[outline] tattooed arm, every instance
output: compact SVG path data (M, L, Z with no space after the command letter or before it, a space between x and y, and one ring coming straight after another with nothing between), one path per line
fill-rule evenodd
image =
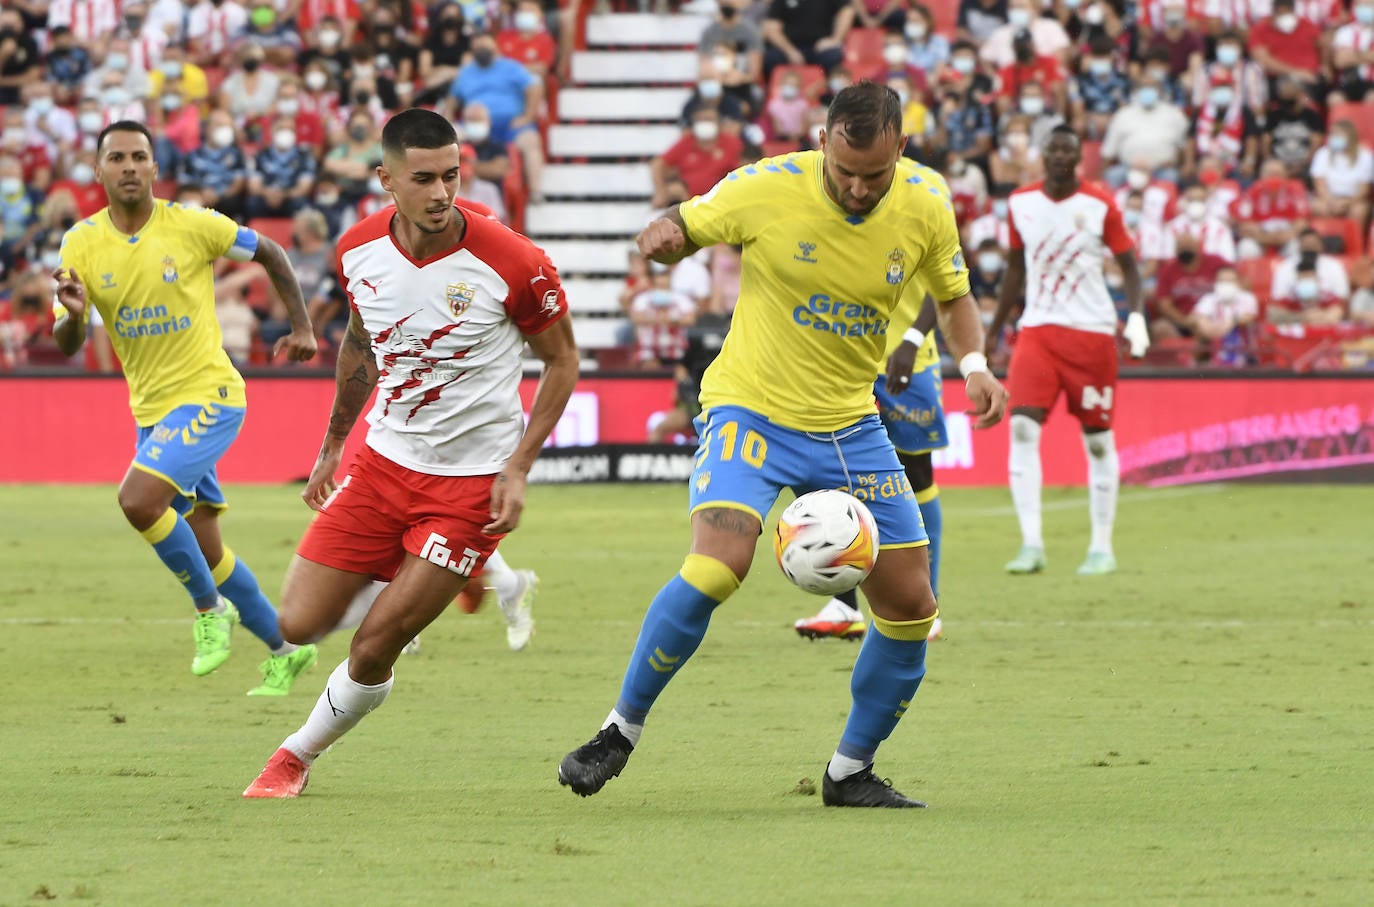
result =
M379 378L379 373L371 345L371 338L357 313L353 310L338 353L336 369L336 393L325 438L302 497L312 509L321 510L336 488L335 478L349 433L371 397Z

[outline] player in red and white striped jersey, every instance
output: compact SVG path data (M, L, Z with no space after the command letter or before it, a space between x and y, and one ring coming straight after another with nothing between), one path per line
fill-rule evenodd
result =
M353 637L348 658L335 669L305 725L288 737L244 795L248 797L294 797L304 788L313 759L386 699L392 683L392 668L403 647L443 611L496 548L498 541L517 526L524 503L526 474L562 413L578 376L578 357L559 277L543 250L498 222L455 205L462 156L453 124L432 111L409 109L391 118L382 131L383 161L376 174L397 204L357 223L338 241L338 273L352 312L338 356L336 393L328 432L302 497L319 513L303 537L284 584L280 621L287 638L318 638L334 628L357 593L375 579L389 580ZM519 393L522 347L527 343L545 365L526 428ZM345 440L375 389L365 446L341 483L335 484Z
M1102 186L1080 183L1075 174L1081 157L1081 140L1071 128L1061 125L1053 129L1043 149L1046 179L1015 191L1009 198L1010 253L997 309L988 332L989 355L1014 309L1020 309L1018 333L1010 367L1009 387L1011 398L1010 487L1023 538L1020 554L1005 567L1011 573L1034 573L1047 567L1041 528L1041 470L1039 444L1043 424L1061 393L1066 395L1068 411L1081 422L1088 462L1092 540L1079 574L1092 575L1115 571L1112 534L1119 483L1119 463L1111 429L1117 371L1117 314L1103 275L1106 255L1113 254L1123 274L1130 313L1124 331L1134 357L1142 356L1149 344L1134 245L1110 192Z

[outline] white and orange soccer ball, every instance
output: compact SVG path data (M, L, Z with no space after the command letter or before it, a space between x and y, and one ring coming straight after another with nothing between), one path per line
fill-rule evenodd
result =
M785 576L798 587L813 594L834 595L852 589L866 578L876 563L879 546L878 530L871 512L860 500L841 490L820 490L801 495L784 510L777 525L774 546L778 563Z

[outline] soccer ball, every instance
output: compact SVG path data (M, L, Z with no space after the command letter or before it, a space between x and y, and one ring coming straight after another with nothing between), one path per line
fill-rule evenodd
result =
M777 525L774 543L776 557L783 574L798 587L813 594L834 595L852 589L865 579L872 570L878 556L879 536L873 515L861 501L841 490L820 490L801 495L784 510Z

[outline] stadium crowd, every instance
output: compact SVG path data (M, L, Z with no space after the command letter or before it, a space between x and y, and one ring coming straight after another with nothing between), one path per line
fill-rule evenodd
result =
M943 172L954 194L976 291L990 317L1006 252L1006 197L1041 176L1039 147L1054 125L1069 123L1084 138L1084 176L1110 184L1138 246L1148 291L1155 363L1364 367L1374 360L1374 268L1370 264L1370 206L1374 177L1374 0L947 0L928 6L904 0L721 0L700 39L698 77L681 115L682 137L652 160L655 208L704 192L729 170L760 157L815 146L829 97L856 78L882 80L903 98L909 155ZM161 196L214 207L283 241L300 275L327 350L347 314L332 274L332 237L387 201L374 175L380 125L393 110L430 105L456 120L465 139L464 193L519 228L526 200L541 198L548 96L566 76L578 18L592 8L663 9L664 3L534 0L447 0L433 5L389 0L15 0L0 11L0 280L0 365L57 361L45 341L51 269L65 228L105 204L94 177L94 138L103 126L122 117L146 121L156 134ZM621 303L628 322L620 363L660 368L679 362L694 323L727 320L738 284L738 251L719 247L659 275L633 259ZM241 363L256 363L287 324L263 281L229 267L218 292L227 349ZM88 367L115 368L107 346L96 342Z

